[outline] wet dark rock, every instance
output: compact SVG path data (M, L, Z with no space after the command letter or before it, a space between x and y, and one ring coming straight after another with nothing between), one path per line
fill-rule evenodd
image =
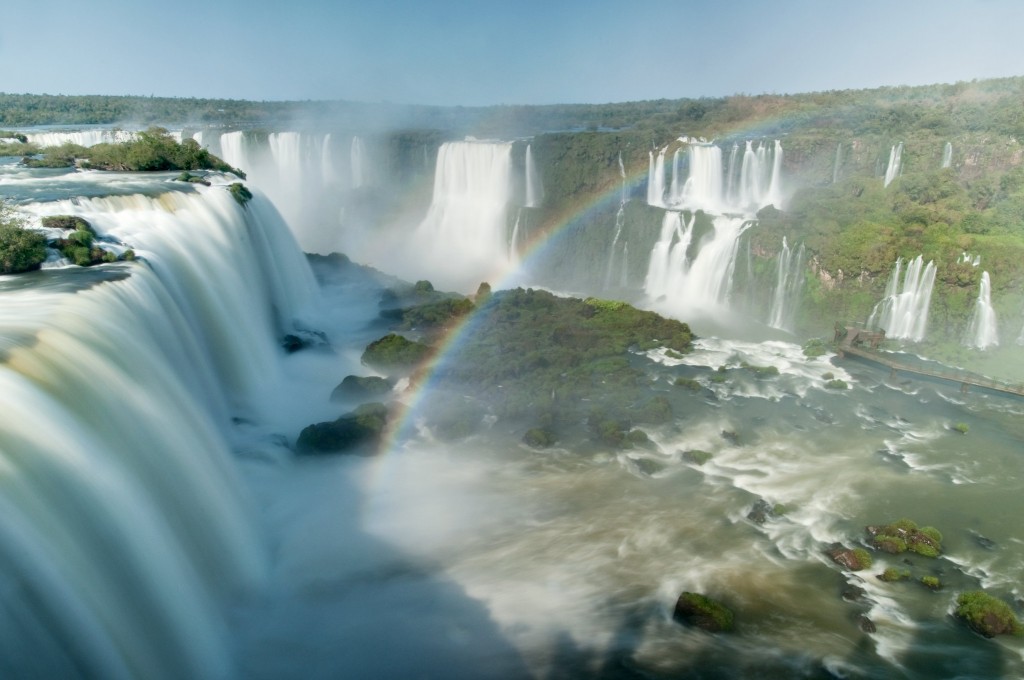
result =
M723 430L721 433L722 438L726 440L729 443L735 446L739 446L739 435L735 431Z
M874 633L878 630L876 626L867 616L861 615L858 619L858 623L861 630L866 633Z
M281 343L282 348L289 354L302 350L314 348L329 348L329 342L325 333L318 331L300 329L291 334L287 334L282 338Z
M754 505L747 515L747 519L757 524L762 525L769 519L775 518L773 507L763 499L759 499Z
M826 552L826 555L836 563L852 571L857 571L865 569L871 566L872 560L870 554L865 550L861 548L850 549L838 544L832 544Z
M859 602L864 598L867 593L866 590L858 586L850 584L846 584L841 592L842 599L851 602Z
M658 461L646 458L640 458L636 459L633 459L633 462L641 473L650 476L652 476L664 470L665 466Z
M365 376L348 375L343 380L333 391L330 397L330 401L344 401L349 400L356 401L382 397L392 390L394 383L388 379L375 376Z
M313 424L303 429L296 443L296 451L301 454L325 454L345 452L372 453L375 445L379 442L388 419L387 406L379 403L365 404L333 421Z
M680 622L712 633L733 631L734 626L734 615L732 611L719 602L699 593L683 592L678 599L673 612L673 618Z

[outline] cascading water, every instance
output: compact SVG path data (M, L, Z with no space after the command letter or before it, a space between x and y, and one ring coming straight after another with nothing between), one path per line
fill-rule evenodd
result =
M985 350L999 345L996 313L991 303L991 285L989 273L984 271L981 278L979 292L965 342L967 346L981 350Z
M351 174L351 183L353 188L361 188L366 185L365 169L366 161L366 151L362 138L358 136L353 136L351 143L350 152Z
M868 320L868 327L879 327L886 330L886 337L920 342L925 338L931 298L935 280L936 268L932 260L925 266L923 262L923 258L920 254L908 264L901 283L902 260L898 258L887 284L884 299L875 306Z
M647 199L648 204L654 206L661 207L665 207L665 155L668 147L660 149L656 156L653 150L649 152L649 171L648 176Z
M792 330L793 319L803 287L804 248L802 244L797 249L795 253L789 248L787 240L783 236L783 245L778 257L776 284L769 312L768 324L775 328L783 330ZM752 273L747 275L752 279Z
M65 144L73 144L85 147L89 147L104 143L119 143L132 140L136 136L134 132L123 130L95 129L91 130L37 132L26 132L26 137L29 142L41 147L59 146Z
M348 190L366 186L368 182L367 153L360 137L353 137L349 146L342 150L333 135L304 133L289 131L271 133L264 138L251 132L235 131L222 134L215 147L226 162L246 172L248 183L265 193L286 220L303 250L318 253L329 253L339 248L342 235L338 216Z
M890 154L884 178L884 186L887 187L895 179L901 175L901 167L903 147L903 143L901 142L891 148Z
M514 266L508 247L507 217L512 191L512 144L505 142L462 141L443 144L438 154L432 202L424 219L409 240L408 268L418 275L429 276L436 285L458 290L474 290L480 282L502 276Z
M669 208L660 238L652 250L645 282L645 294L659 310L674 315L701 313L712 313L727 303L731 289L739 236L750 226L757 211L768 205L782 206L781 172L783 159L781 143L777 140L770 147L746 141L741 160L738 145L731 146L728 168L723 169L722 149L714 144L681 138L686 147L686 179L682 179L682 163L673 162L673 176L668 195L664 193L664 158L667 148L662 150L656 158L651 152L648 185L648 201L650 205ZM701 238L691 262L684 258L689 246L683 250L683 257L672 257L676 246L684 237L666 226L672 221L681 223L682 218L672 213L702 211L712 217L713 230Z
M950 168L952 163L953 148L951 142L946 142L944 146L943 155L942 157L941 168Z
M242 209L222 186L157 194L64 199L18 205L31 218L70 213L87 219L100 235L129 242L145 261L92 268L51 269L32 276L0 278L0 401L6 418L0 436L0 504L5 520L0 531L0 558L5 586L0 589L0 667L5 677L229 678L237 671L224 615L229 598L262 583L266 576L266 557L227 447L230 416L252 413L279 360L274 343L278 323L301 315L316 293L310 270L283 223L261 195ZM131 184L132 177L116 177L116 182Z
M627 196L626 176L621 151L618 156L618 165L621 179L620 200L615 220L615 231L610 250L605 279L605 289L610 288L612 284L617 246L623 231L625 219L625 208ZM626 271L627 263L627 254L624 243L623 247L622 272L619 280L622 287L625 287L627 279Z
M527 145L525 153L525 207L532 208L539 207L543 199L543 187L537 167L533 158L531 145Z

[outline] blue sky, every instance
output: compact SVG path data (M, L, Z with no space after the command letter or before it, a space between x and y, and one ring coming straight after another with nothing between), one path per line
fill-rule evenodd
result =
M451 105L528 104L611 101L807 91L942 82L1024 74L1024 3L1020 0L777 0L770 2L747 0L619 0L176 0L17 0L0 23L0 91L9 93L118 94L270 100L339 99Z

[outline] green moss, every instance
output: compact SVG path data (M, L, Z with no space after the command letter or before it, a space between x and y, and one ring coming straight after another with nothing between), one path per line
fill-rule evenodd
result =
M543 449L554 445L557 441L556 437L551 431L545 428L531 428L523 435L523 443L533 448Z
M778 368L774 366L762 366L752 365L746 362L742 362L741 367L753 373L757 379L764 379L778 376L779 372Z
M24 272L38 268L46 258L46 239L41 233L24 228L21 220L15 217L0 203L0 274L8 274Z
M369 447L379 442L388 418L387 407L379 403L364 404L334 421L314 424L303 429L296 442L296 452L303 454L325 454L352 451L369 451Z
M708 461L713 457L713 454L700 450L688 450L683 453L683 459L698 465L702 465Z
M244 206L253 198L253 194L251 192L244 184L237 182L228 185L228 190L238 204Z
M927 575L920 578L920 583L925 586L932 590L939 590L941 587L941 582L939 578L935 576Z
M871 555L864 548L855 548L852 552L859 566L855 570L867 569L871 566L873 561Z
M874 536L873 543L874 547L885 552L892 554L897 554L905 552L908 547L906 541L897 536L883 535Z
M675 606L673 615L675 619L686 624L698 627L709 632L729 632L733 630L735 625L733 612L722 603L702 594L691 592L683 592L679 597Z
M885 582L896 582L909 579L911 575L909 570L900 569L893 567L888 567L882 572L884 573L878 575L879 579Z
M1002 634L1010 634L1019 635L1021 631L1021 626L1017 618L1006 603L982 591L970 591L962 593L957 597L956 616L964 621L976 632L987 637L992 637Z
M700 392L703 388L700 382L691 378L679 377L674 382L675 386L682 387L694 392Z
M960 422L955 425L953 429L961 434L967 434L969 430L969 425L965 423Z
M925 527L921 528L912 520L903 518L885 526L867 526L867 531L871 537L872 545L876 548L892 554L897 554L908 551L927 557L937 557L941 552L942 534L933 527Z
M820 338L812 338L805 343L803 347L803 354L808 357L811 358L822 356L828 352L830 348L824 340Z
M41 226L48 229L56 229L76 231L83 230L90 232L95 233L94 228L85 220L77 216L69 215L54 215L41 218Z
M828 389L839 390L844 390L848 389L848 384L844 381L840 379L831 379L826 382L824 386Z
M390 375L409 373L418 364L422 362L430 355L431 351L429 347L423 344L409 340L400 335L391 333L369 344L364 351L361 358L362 362Z

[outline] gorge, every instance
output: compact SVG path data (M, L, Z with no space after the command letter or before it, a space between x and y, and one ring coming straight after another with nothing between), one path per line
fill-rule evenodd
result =
M840 115L818 94L822 114L718 129L713 111L665 125L473 135L463 130L373 130L344 125L230 130L169 125L172 137L195 140L247 174L248 202L232 197L233 175L202 170L203 183L179 181L179 174L27 168L15 154L0 161L0 194L31 229L64 214L88 221L102 249L135 251L139 259L78 268L52 252L41 270L0 277L3 427L0 437L2 671L5 677L671 677L999 677L1024 673L1019 638L981 638L951 615L958 594L983 589L1018 608L1024 549L1009 514L1017 507L1021 403L936 382L903 380L805 341L830 336L838 319L880 325L896 348L1018 378L1021 347L996 339L996 324L1015 330L1024 320L1018 219L1024 183L1016 137L977 128L998 113L999 97L971 126L935 125L897 91L886 105L911 121L887 130L825 126L820 120ZM433 345L432 371L391 377L390 424L374 456L300 455L295 442L305 426L332 420L360 405L330 400L343 377L381 373L360 361L367 344L393 331ZM584 402L579 366L595 350L588 327L627 312L624 302L684 321L695 331L689 352L655 336L602 356ZM878 548L863 528L903 517L941 529L942 555L898 554ZM708 592L736 612L736 632L710 634L672 620L681 591ZM400 324L417 295L431 303L468 299L474 308L466 317ZM836 543L868 549L875 563L864 571L840 566L826 554ZM101 144L115 133L78 130L45 143ZM1012 100L1022 84L974 84ZM560 308L545 291L588 298ZM889 569L909 571L904 583L875 577ZM544 371L544 388L515 386ZM304 341L298 352L281 347L289 334ZM744 109L743 99L710 106Z

